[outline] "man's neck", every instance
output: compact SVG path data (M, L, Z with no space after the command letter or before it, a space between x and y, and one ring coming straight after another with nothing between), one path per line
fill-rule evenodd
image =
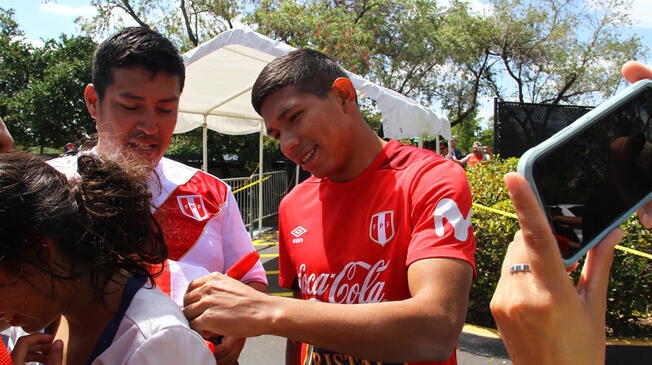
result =
M334 182L344 182L352 180L358 176L370 166L387 143L387 142L378 137L370 128L359 141L351 152L352 158L347 170L327 177Z

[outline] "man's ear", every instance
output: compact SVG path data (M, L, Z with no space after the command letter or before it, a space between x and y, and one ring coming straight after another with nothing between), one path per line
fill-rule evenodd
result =
M84 91L84 97L87 108L92 118L96 118L98 112L99 106L99 97L93 85L88 83Z
M343 77L338 77L333 83L332 87L337 96L339 97L346 111L350 111L354 108L357 108L357 97L355 88L352 84L351 80L347 78Z

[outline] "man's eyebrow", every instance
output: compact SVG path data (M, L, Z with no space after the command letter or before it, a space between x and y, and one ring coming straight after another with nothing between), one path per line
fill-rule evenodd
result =
M293 102L286 104L286 105L283 109L279 114L277 118L279 120L280 120L286 117L286 116L292 108L293 109L297 104L294 102Z
M122 92L118 94L118 96L130 99L140 100L144 100L146 98L135 95L134 95L128 92Z
M141 101L146 99L145 98L140 96L134 95L128 92L123 92L118 94L121 98L122 97L129 99L137 100ZM171 97L158 100L158 102L169 102L178 101L180 97L176 96Z

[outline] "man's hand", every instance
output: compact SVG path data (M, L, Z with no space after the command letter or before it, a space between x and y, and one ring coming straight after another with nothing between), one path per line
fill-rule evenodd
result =
M4 123L4 122L0 117L0 153L8 151L11 148L13 144L13 139L10 134Z
M508 249L503 265L499 282L491 303L491 309L506 347L514 364L604 364L605 342L605 318L607 286L614 248L622 236L622 231L617 229L608 234L598 245L589 251L578 285L574 288L568 277L555 238L530 186L521 174L511 173L504 176L521 228ZM531 271L511 273L509 269L518 264L529 264Z
M623 65L621 71L624 77L631 83L644 79L652 79L652 69L636 61L629 61ZM647 229L652 228L652 200L638 210L637 213L640 221Z
M13 365L23 365L27 362L38 362L47 365L61 365L63 360L63 343L60 339L53 342L54 336L49 334L42 334L38 333L20 337L17 341L11 353L11 356Z
M184 306L183 311L192 328L206 338L210 338L217 334L242 338L256 336L265 333L265 328L261 327L263 323L267 323L266 318L270 313L268 302L274 298L249 286L220 273L212 273L191 282L184 297Z

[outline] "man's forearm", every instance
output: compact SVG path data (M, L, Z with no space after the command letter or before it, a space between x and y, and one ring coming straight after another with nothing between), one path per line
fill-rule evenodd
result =
M413 298L404 301L349 305L297 300L286 298L274 298L273 312L277 314L270 328L270 333L330 350L354 356L359 358L386 361L443 361L449 358L454 348L464 322L447 313L446 307L432 308L429 303Z

